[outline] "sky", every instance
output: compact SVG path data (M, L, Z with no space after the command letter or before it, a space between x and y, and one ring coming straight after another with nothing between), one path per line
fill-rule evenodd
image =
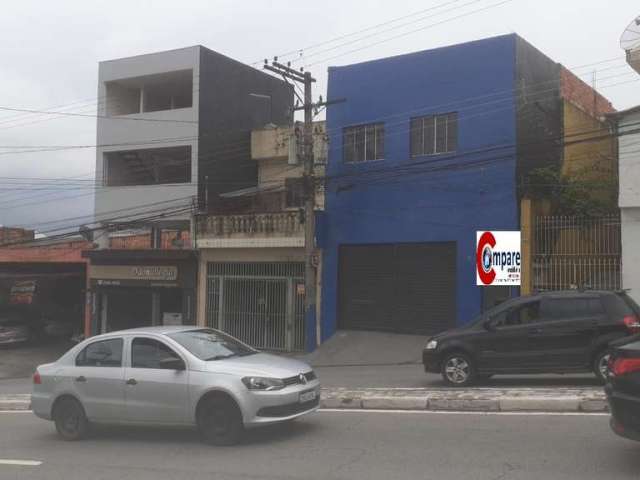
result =
M4 1L0 16L0 224L30 227L46 233L56 228L90 222L95 188L91 185L95 164L96 122L97 75L99 61L199 44L259 68L262 59L279 55L282 60L292 60L296 66L306 65L318 80L314 94L325 96L327 67L353 63L515 32L556 61L568 67L591 85L595 77L597 87L619 110L640 104L640 76L627 66L619 42L620 35L640 11L638 0L535 0L443 0L365 1L327 0L319 2L247 0L169 1L104 0ZM80 117L14 112L2 108L60 111L88 114ZM87 145L86 149L28 152L49 145Z

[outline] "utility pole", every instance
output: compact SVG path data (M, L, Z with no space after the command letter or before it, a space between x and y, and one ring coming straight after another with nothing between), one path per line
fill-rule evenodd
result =
M305 246L305 322L312 322L315 329L316 345L320 345L320 324L316 314L316 270L317 256L315 242L315 181L313 139L313 122L314 110L321 104L314 104L312 98L312 84L316 81L309 72L294 70L289 63L285 65L278 62L276 57L270 66L266 59L264 68L283 77L285 81L290 80L303 85L303 99L294 91L302 105L298 106L295 110L304 110L303 148L303 168Z

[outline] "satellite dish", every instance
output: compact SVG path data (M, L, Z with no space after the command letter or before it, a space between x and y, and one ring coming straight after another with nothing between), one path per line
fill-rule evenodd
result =
M640 15L631 22L622 35L620 40L620 44L621 48L627 51L640 47Z

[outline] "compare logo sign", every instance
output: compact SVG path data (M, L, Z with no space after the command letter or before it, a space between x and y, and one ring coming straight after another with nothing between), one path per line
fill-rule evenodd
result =
M493 285L520 285L521 273L521 254L520 250L521 236L519 231L477 231L476 261L476 278L478 286Z

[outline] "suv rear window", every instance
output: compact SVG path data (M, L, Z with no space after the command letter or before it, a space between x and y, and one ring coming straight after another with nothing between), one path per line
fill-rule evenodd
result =
M621 319L624 317L629 315L640 314L640 308L636 302L630 297L626 293L622 292L623 293L617 293L613 295L607 295L602 298L610 315L617 319Z
M568 297L566 298L546 298L542 300L543 316L552 319L564 319L598 315L604 314L604 307L598 297Z

